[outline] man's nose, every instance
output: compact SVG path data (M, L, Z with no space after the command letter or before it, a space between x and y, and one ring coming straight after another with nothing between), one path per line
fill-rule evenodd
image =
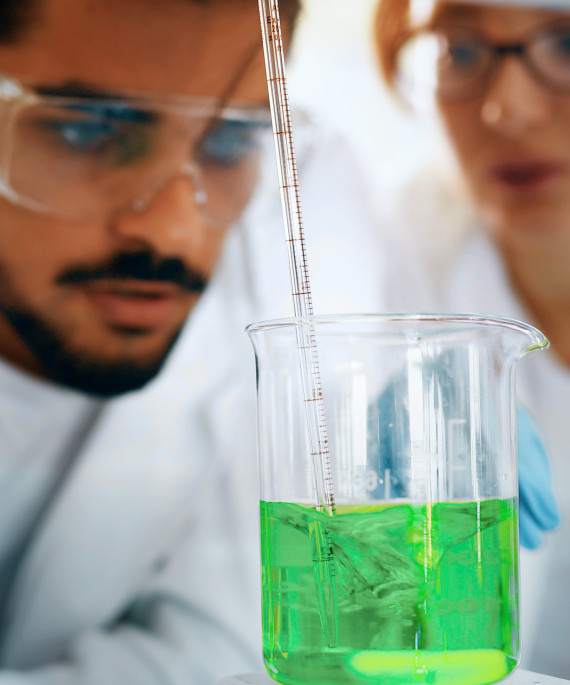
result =
M508 138L517 138L545 125L550 121L553 97L547 88L538 82L518 56L506 56L498 67L498 72L495 77L485 96L481 111L481 116L485 125Z
M160 254L169 255L192 253L198 248L207 227L205 225L204 210L200 200L200 194L196 192L193 181L188 175L181 173L167 182L153 193L151 197L145 200L136 202L117 213L111 221L111 229L116 236L136 247L146 246Z

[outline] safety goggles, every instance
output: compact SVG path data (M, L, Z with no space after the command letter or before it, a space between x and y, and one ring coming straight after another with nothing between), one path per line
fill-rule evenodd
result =
M157 194L179 175L186 178L196 203L212 225L225 226L237 219L255 187L260 150L271 133L269 108L235 105L222 107L214 100L183 97L157 97L131 92L110 95L93 90L71 88L56 92L0 76L0 194L22 207L72 220L108 220L119 213L131 209L143 211Z
M422 104L434 98L442 102L465 101L480 97L490 86L497 73L499 64L507 57L513 56L521 60L536 80L551 91L570 95L570 21L542 27L522 41L515 43L501 44L488 42L476 32L458 27L450 27L419 31L404 44L399 53L398 72L398 86L405 98L416 104Z

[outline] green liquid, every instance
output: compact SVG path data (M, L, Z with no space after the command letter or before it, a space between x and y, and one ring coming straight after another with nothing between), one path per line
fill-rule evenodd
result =
M291 503L261 502L264 658L270 675L287 684L381 683L388 685L415 683L477 685L499 681L515 667L518 656L518 569L517 518L514 499L459 503L440 503L432 505L386 504L338 507L335 517ZM320 520L332 544L338 642L333 648L327 644L319 612L308 524Z

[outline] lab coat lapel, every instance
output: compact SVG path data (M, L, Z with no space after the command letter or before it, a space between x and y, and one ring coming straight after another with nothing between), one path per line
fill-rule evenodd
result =
M8 605L0 658L4 667L29 667L60 656L70 639L81 631L110 622L151 575L153 565L168 555L192 513L193 501L212 471L220 466L212 455L212 410L217 410L216 389L235 364L243 365L243 354L250 353L243 326L250 320L243 285L234 279L236 266L230 264L224 276L214 280L199 304L162 375L147 389L110 403L79 456L69 478L36 535L21 566ZM223 262L240 260L235 238L230 240Z
M489 238L481 227L474 227L450 272L446 289L446 304L450 311L475 312L524 320L528 320L529 316L523 310L512 290L499 254Z
M535 323L531 314L526 310L509 282L508 275L497 249L481 227L475 227L457 261L451 270L446 293L445 307L450 311L474 312L504 317ZM555 359L531 355L517 370L517 396L524 406L528 408L536 404L537 389L544 387L545 366L550 369L552 360L554 375L562 373L556 366Z

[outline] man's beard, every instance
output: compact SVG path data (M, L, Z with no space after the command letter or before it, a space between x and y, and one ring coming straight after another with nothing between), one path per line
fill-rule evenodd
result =
M140 389L155 377L162 368L169 353L180 335L181 328L173 333L162 349L151 359L144 361L102 361L87 353L73 350L66 342L64 336L60 334L42 318L22 305L0 303L0 311L37 360L45 376L56 383L99 397L110 397ZM170 282L193 294L201 295L207 284L205 278L174 259L159 259L149 252L144 252L119 254L109 262L93 266L79 266L60 275L57 282L61 284L76 285L108 279L122 280L135 279L144 282ZM116 333L126 340L145 335L147 331L118 326ZM3 283L3 290L8 290L8 284Z
M152 359L145 362L128 361L110 362L102 362L83 352L74 352L59 335L43 321L29 312L15 308L2 308L2 312L20 338L34 355L46 377L59 384L92 395L106 398L140 389L155 377L161 369L169 353L181 333L179 329L161 351ZM125 337L130 334L125 330Z

